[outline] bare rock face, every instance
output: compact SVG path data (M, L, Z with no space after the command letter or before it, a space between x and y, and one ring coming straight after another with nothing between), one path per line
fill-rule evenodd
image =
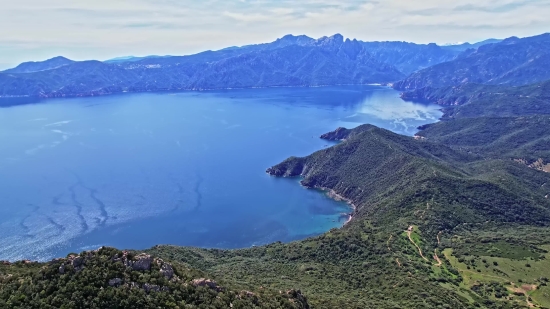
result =
M197 287L202 286L210 288L219 292L223 291L223 287L221 287L214 281L210 279L200 278L202 279L195 279L190 283L194 286Z
M147 283L143 285L143 288L147 293L152 292L159 292L161 290L160 286L156 285L152 285Z
M76 268L77 268L81 266L82 266L84 259L83 257L77 256L79 257L75 257L71 262L72 266Z
M119 278L115 278L110 280L109 279L108 285L112 287L116 287L120 286L123 282L123 280Z
M127 267L131 267L133 270L137 270L146 271L151 269L151 266L153 259L151 256L143 253L135 257L135 260L131 260L128 256L128 252L124 250L122 258L115 257L112 258L113 261L122 261Z
M167 263L163 263L160 270L161 274L163 274L168 280L172 279L174 275L174 271L172 265L171 265Z
M136 257L136 261L133 262L132 269L137 270L150 270L151 266L151 264L153 260L151 256L146 254L141 254Z
M66 268L65 264L62 264L59 268L59 270L58 268L60 274L64 274L65 272L65 266Z

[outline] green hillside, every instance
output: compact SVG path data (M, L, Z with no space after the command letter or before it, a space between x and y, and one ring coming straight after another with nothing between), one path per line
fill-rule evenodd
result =
M502 265L508 260L528 275L526 264L533 260L542 260L547 252L545 247L550 241L550 202L546 197L550 190L545 184L550 182L550 175L508 159L489 158L476 154L470 154L439 143L402 136L368 125L352 130L339 130L323 136L328 138L347 139L338 145L303 158L293 157L267 171L273 175L302 177L302 186L330 190L332 195L347 199L356 207L351 222L341 229L331 231L318 237L288 244L278 243L263 247L232 251L195 249L165 246L157 246L148 252L207 271L219 278L250 287L260 286L280 289L286 286L300 287L313 308L514 308L527 307L529 303L517 282L494 282L492 272L505 271L489 264L488 273L482 260L500 259ZM521 279L527 284L545 289L542 281L531 274ZM547 303L544 292L531 296L530 303L540 305ZM474 270L468 269L458 262L467 258L478 261ZM550 276L550 270L542 270L539 276ZM470 279L470 272L475 272L476 280Z
M54 260L48 263L40 263L23 261L12 264L7 262L0 263L0 308L178 308L309 308L307 301L300 291L286 289L280 293L256 288L251 291L240 290L212 280L203 272L185 267L178 263L169 263L149 255L117 250L103 247L95 251L90 251L79 254L70 254L67 258Z
M442 119L446 120L462 118L495 117L532 116L534 115L550 114L550 81L546 81L539 83L517 87L511 87L499 85L488 85L472 84L468 83L456 86L449 86L438 88L426 87L402 93L402 98L406 100L432 102L443 106L443 114Z
M467 118L441 122L425 126L417 135L425 138L429 141L442 143L463 151L493 158L511 159L533 165L533 167L549 171L547 165L550 161L550 116L532 116L526 117L484 118Z

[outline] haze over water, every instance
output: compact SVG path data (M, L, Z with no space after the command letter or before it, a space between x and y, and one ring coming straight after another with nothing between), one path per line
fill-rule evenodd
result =
M350 211L347 205L331 200L322 192L301 188L298 179L279 179L268 176L265 170L291 156L304 156L331 144L318 136L341 126L351 128L367 122L407 135L415 134L417 126L437 121L441 114L436 106L403 102L394 90L375 86L347 86L315 88L281 88L200 92L127 94L101 97L47 100L39 103L0 108L0 236L0 260L35 259L43 260L105 245L121 248L143 249L158 244L167 244L224 248L238 248L278 241L290 241L316 235L343 224L346 218L341 215Z

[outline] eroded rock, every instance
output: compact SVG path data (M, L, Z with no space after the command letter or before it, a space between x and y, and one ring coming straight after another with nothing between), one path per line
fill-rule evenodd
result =
M114 278L110 280L109 279L108 285L112 287L116 287L120 286L123 282L124 281L120 278Z
M146 254L141 254L137 256L136 255L136 260L131 262L131 266L133 270L142 270L140 271L150 270L151 266L151 264L153 260L151 256Z
M60 274L64 274L65 272L65 268L66 268L65 264L62 264L59 268L58 270Z
M156 285L152 285L147 283L143 285L143 289L148 293L152 291L153 292L159 292L161 290L160 286Z
M210 288L215 290L219 292L223 291L223 288L219 286L216 282L210 279L201 278L199 279L195 279L190 283L194 286L197 287L202 286Z

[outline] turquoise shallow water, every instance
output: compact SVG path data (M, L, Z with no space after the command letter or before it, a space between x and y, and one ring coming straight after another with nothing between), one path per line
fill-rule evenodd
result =
M349 212L348 206L331 200L322 192L302 188L296 179L277 179L264 174L267 168L293 155L305 155L331 145L317 137L340 126L351 128L363 123L369 123L411 136L419 125L436 121L441 114L435 106L403 102L394 90L375 86L347 86L343 87L259 89L203 92L129 94L90 98L58 99L0 108L0 259L45 259L103 245L140 249L159 244L169 244L225 248L247 247L277 241L290 241L316 235L343 224L346 219L340 214Z

